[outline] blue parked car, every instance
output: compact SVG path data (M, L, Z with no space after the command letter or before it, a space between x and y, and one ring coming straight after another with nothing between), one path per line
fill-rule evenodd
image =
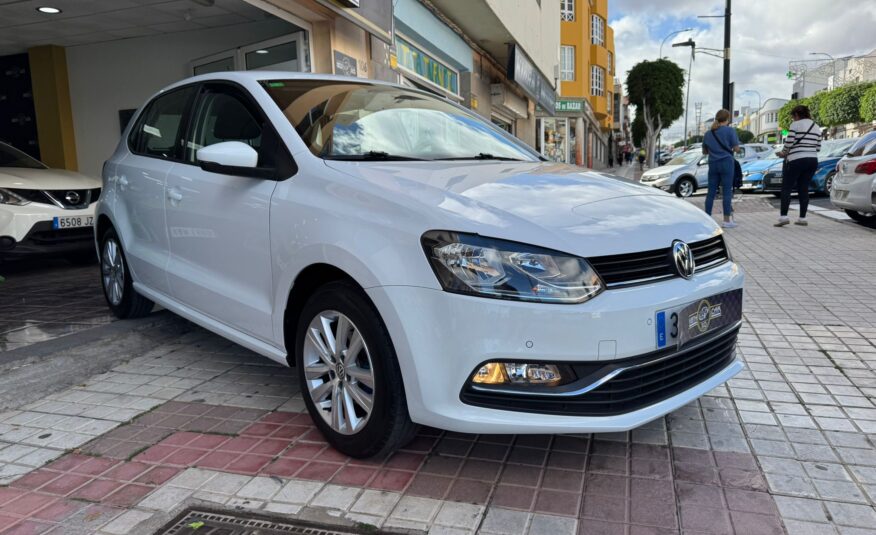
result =
M766 158L766 159L750 161L742 165L742 174L743 174L741 190L746 191L761 192L764 187L763 182L764 174L774 165L781 162L781 159L775 158Z
M810 193L829 195L838 162L859 138L846 139L823 141L821 150L818 154L818 166L810 184ZM777 160L771 165L763 176L762 192L772 193L776 197L780 196L782 184L782 160Z

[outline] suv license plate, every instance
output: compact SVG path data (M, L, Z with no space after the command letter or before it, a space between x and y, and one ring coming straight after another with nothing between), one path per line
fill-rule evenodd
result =
M656 347L660 349L672 347L681 347L691 340L734 324L740 321L742 317L742 290L738 289L708 297L678 307L658 311L655 316L656 332Z
M67 217L54 217L52 225L53 229L79 228L84 227L93 227L93 216L69 216Z

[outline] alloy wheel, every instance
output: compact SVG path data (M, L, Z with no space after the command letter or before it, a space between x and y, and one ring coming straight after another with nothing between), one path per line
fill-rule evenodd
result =
M124 263L118 242L114 239L110 238L105 241L101 258L101 270L103 286L108 300L114 306L118 306L123 299L125 270Z
M692 183L688 180L683 180L678 184L679 192L683 198L690 197L693 193L693 187Z
M307 328L303 351L303 370L310 397L323 420L336 432L346 435L355 434L365 426L371 415L374 404L374 391L375 379L370 353L359 330L347 316L335 310L325 310L314 317Z

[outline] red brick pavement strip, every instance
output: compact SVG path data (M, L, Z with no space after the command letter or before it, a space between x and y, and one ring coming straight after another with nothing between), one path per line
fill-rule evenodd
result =
M752 455L599 440L565 436L481 436L446 433L426 428L409 446L385 459L357 460L340 454L325 443L307 414L273 412L241 424L252 411L172 402L166 410L155 410L131 424L158 441L128 460L71 453L0 489L0 533L41 532L97 503L104 514L130 507L185 468L196 467L248 475L266 475L328 482L348 486L391 491L417 496L579 518L582 532L624 532L631 524L637 531L706 529L717 532L782 533L776 506ZM210 415L209 429L239 427L234 435L178 430L166 437L149 429L166 424L167 418Z

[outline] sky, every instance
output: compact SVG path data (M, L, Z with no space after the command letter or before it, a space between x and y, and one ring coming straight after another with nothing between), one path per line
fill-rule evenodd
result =
M758 96L745 90L759 91L763 102L770 97L790 98L793 82L786 77L789 62L803 60L826 62L826 56L812 56L809 52L825 52L835 57L867 54L876 49L876 0L735 0L732 5L731 64L731 81L735 82L734 108L739 109L744 105L758 106ZM640 61L657 59L661 41L673 31L688 28L694 29L669 38L663 48L663 56L676 62L687 72L691 48L672 48L671 44L692 38L698 47L723 49L724 18L698 18L699 15L723 15L725 0L609 0L609 24L614 28L617 69L617 76L623 83L629 70ZM694 131L695 103L702 102L702 119L712 118L721 105L723 60L697 52L693 65L689 113L689 131ZM670 142L683 138L683 116L664 131L663 139Z

